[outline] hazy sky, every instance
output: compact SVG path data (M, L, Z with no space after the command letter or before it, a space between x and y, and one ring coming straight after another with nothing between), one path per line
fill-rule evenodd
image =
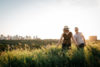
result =
M74 35L74 27L79 27L81 32L85 35L86 38L91 35L97 35L100 40L100 37L100 18L100 0L0 0L0 34L9 35L15 35L17 34L22 36L29 35L33 36L36 35L41 38L54 38L52 39L60 38L60 36L62 33L63 26L68 25L73 33Z

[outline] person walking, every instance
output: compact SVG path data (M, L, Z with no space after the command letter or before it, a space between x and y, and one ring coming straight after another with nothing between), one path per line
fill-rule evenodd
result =
M77 43L73 36L72 32L69 31L69 27L68 26L64 26L63 30L63 34L62 34L60 39L57 45L58 47L59 45L62 41L62 51L64 51L66 49L70 49L71 47L71 43L72 45L71 40L73 40L76 45Z
M79 31L78 27L75 27L75 32L74 39L75 39L77 43L77 47L79 48L83 48L84 47L86 43L84 35L80 32Z

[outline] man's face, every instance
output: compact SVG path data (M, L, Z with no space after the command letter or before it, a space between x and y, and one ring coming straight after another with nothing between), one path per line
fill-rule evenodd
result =
M75 31L76 32L78 32L78 28L76 26Z

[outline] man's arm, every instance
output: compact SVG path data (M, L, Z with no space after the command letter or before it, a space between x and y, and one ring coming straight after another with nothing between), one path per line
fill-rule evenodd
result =
M83 39L85 44L86 44L86 41L84 36L81 32L81 35Z

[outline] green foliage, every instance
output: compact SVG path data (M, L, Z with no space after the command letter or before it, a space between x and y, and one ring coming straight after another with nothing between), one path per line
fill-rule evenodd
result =
M0 40L0 51L2 51L7 50L8 46L10 46L9 50L11 50L19 48L26 49L24 48L26 44L27 45L29 45L27 46L31 49L36 48L41 48L41 46L45 46L49 44L54 44L58 42L58 40L53 39L49 39L43 40L38 39L34 40Z
M100 45L99 43L93 44L95 43L89 43L88 45L83 48L77 49L79 48L75 48L77 47L73 44L71 49L67 50L66 49L63 53L61 47L62 46L58 47L54 46L56 45L51 45L44 47L43 46L39 49L35 48L31 50L27 48L25 49L16 49L9 51L5 51L1 53L0 60L0 67L100 67L100 49L99 45Z

